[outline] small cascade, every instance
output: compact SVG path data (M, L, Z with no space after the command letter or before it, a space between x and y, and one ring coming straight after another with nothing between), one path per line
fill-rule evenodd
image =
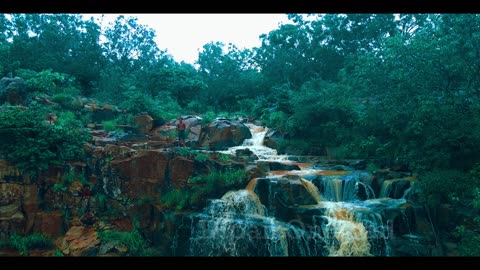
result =
M321 196L319 190L318 192L318 188L312 183L302 178L300 178L301 183L312 196L315 200L316 200L317 204L324 200Z
M250 192L253 192L257 184L258 178L254 178L250 180L245 189Z
M407 177L403 178L399 178L386 180L383 181L382 186L379 193L379 198L389 197L392 198L400 198L404 197L406 192L410 189L411 183L416 178L412 177Z
M365 194L365 199L367 200L374 199L375 197L375 193L372 187L360 181L356 181L358 182L355 182L355 194L359 194L360 190L360 186L362 188Z
M324 187L324 197L329 201L333 201L337 202L342 201L342 195L343 181L338 178L333 178L335 179L329 179L325 181L323 181Z
M364 183L353 173L353 175L347 176L323 176L320 180L312 178L316 185L320 185L320 191L325 199L325 200L329 201L338 202L352 202L354 201L371 199L375 198L375 193L372 188L372 187Z
M192 224L191 236L189 240L190 244L189 255L194 256L317 256L316 249L310 250L311 240L307 232L287 223L281 222L272 217L266 216L266 209L260 202L256 194L248 190L229 191L220 199L212 200L202 213L192 218L197 220L196 225Z
M385 180L382 185L379 195L379 199L380 198L388 197L389 192L390 193L392 186L393 180Z
M221 153L235 155L237 150L246 149L248 148L250 150L258 157L258 161L288 161L288 155L279 155L275 149L270 148L263 145L265 135L268 131L268 127L257 126L250 123L244 124L248 127L252 135L252 138L243 140L242 145L229 148L228 150L222 151L218 151Z
M336 204L327 204L328 206L325 216L328 221L323 228L324 236L327 243L327 248L329 252L329 256L371 256L370 250L371 246L368 240L368 233L362 222L356 221L352 212L346 208L343 208Z

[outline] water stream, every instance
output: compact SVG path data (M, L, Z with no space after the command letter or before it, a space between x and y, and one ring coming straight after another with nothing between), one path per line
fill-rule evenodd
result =
M371 185L372 177L367 171L345 170L334 170L321 162L308 160L304 162L292 161L288 155L278 155L276 150L263 146L263 140L269 128L246 123L252 134L252 138L245 140L243 144L221 152L234 155L236 150L249 148L259 159L254 162L279 163L285 165L296 165L295 169L270 170L266 177L252 179L245 189L227 192L221 199L211 200L202 213L193 215L190 234L188 255L197 256L389 256L389 241L393 234L393 220L404 220L405 199L401 196L395 199L388 196L401 191L393 188L393 183L400 180L385 181L377 195Z

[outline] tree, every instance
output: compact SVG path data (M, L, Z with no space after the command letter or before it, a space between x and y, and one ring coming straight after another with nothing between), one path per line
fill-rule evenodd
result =
M38 72L43 70L50 69L56 72L67 73L77 77L85 94L91 93L92 86L99 78L99 74L103 64L103 58L99 42L100 30L93 20L85 21L81 15L73 14L12 14L12 24L16 31L12 38L11 49L11 56L14 61L18 61L19 64L17 68L30 69Z

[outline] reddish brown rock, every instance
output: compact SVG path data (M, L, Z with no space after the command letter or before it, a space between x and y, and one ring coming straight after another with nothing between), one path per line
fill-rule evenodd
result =
M115 145L111 144L107 144L104 148L104 152L109 156L114 158L115 159L124 159L129 157L133 155L136 151L128 147L124 146Z
M147 133L152 129L153 125L153 119L150 115L146 114L141 114L143 115L135 116L134 118L134 122L138 127L139 131L142 133Z
M94 145L99 146L104 146L108 144L113 144L117 141L116 140L115 138L111 138L99 137L93 136L92 139L94 141Z
M97 147L93 149L93 156L99 159L103 157L104 155L104 148L102 147Z
M188 178L192 177L194 173L195 165L194 161L181 156L177 156L171 160L169 166L171 183L171 187L177 189L181 189L185 187L187 183Z
M199 137L202 129L201 125L197 125L195 126L191 126L189 130L190 132L188 134L187 139L191 141L195 141L195 142L199 140Z
M108 184L116 185L120 190L122 194L126 194L129 198L133 198L137 199L142 197L149 196L155 198L159 197L160 191L165 182L166 171L170 157L170 153L160 150L146 150L144 151L140 151L138 155L128 159L110 162L111 179L106 179L112 182Z
M63 254L71 256L95 256L98 251L100 241L95 230L91 227L73 226L68 231L65 236L66 237L58 238L54 243L55 247L59 249Z
M9 236L13 233L17 233L22 234L24 229L26 220L20 209L19 205L13 204L8 205L0 206L0 240L7 240Z
M14 204L8 204L10 205L0 206L0 220L9 218L15 214L19 211L19 206Z
M38 188L37 185L31 184L33 185L24 185L23 196L22 207L27 219L26 226L24 231L26 232L30 231L33 225L35 216L39 208L38 192Z
M217 119L202 129L199 138L199 145L203 147L207 147L214 150L225 149L229 147L240 145L244 140L252 137L250 130L243 124L237 121L232 121L225 119Z
M0 183L0 206L4 205L13 204L20 205L22 201L21 199L23 196L23 185L15 183Z
M117 219L112 221L112 222L115 229L119 231L129 231L133 230L134 227L131 219L129 218L121 218Z
M36 185L32 184L1 183L0 184L0 207L3 206L15 207L19 210L11 214L4 213L0 219L3 219L7 224L2 225L5 227L16 227L15 230L22 233L30 230L33 225L34 218L39 206L37 197L38 195L38 190ZM23 209L24 215L20 210ZM8 207L3 210L9 209Z
M63 171L63 167L61 166L49 166L46 170L42 172L40 178L44 180L47 185L52 185L54 184L62 181Z
M38 213L35 217L35 222L33 228L33 232L42 234L47 235L53 238L57 238L64 233L64 226L63 217L62 213L58 210L50 212L42 212Z
M50 208L57 209L63 209L67 205L70 209L74 208L76 209L81 207L81 198L76 190L75 194L71 193L73 192L68 190L64 192L62 191L57 191L50 187L45 193L43 199L46 206L47 204Z
M89 130L89 132L92 136L101 137L105 137L107 134L108 133L104 130Z

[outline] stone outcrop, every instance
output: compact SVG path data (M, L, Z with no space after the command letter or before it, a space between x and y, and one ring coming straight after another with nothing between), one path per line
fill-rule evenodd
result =
M94 228L91 227L75 226L69 229L64 237L57 239L54 244L64 255L71 256L96 256L100 247L101 242Z
M51 212L42 212L38 213L35 217L35 221L33 229L33 232L45 235L54 239L64 234L65 231L64 226L64 217L60 210L56 210Z
M152 129L154 120L153 119L150 115L146 114L142 114L142 115L135 116L133 120L134 122L138 127L138 131L141 133L147 133Z
M180 189L184 188L187 184L187 180L194 175L195 171L195 164L194 160L191 160L181 156L177 156L170 161L169 165L170 177L171 181L170 186L175 189Z
M171 152L160 149L158 150L149 150L141 151L136 156L122 160L112 160L106 170L106 176L103 185L106 192L114 197L124 193L129 198L137 199L142 197L149 196L153 198L160 198L161 188L165 185L166 177L166 171L170 160L172 156Z
M278 152L279 147L278 147L280 142L283 138L279 131L278 131L271 129L272 130L268 130L264 138L264 142L263 144L267 147L274 149L276 149Z
M217 119L212 122L203 128L200 134L198 143L200 147L207 148L213 150L223 150L229 147L240 145L244 140L252 137L251 133L247 126L237 121L231 121L227 119Z

